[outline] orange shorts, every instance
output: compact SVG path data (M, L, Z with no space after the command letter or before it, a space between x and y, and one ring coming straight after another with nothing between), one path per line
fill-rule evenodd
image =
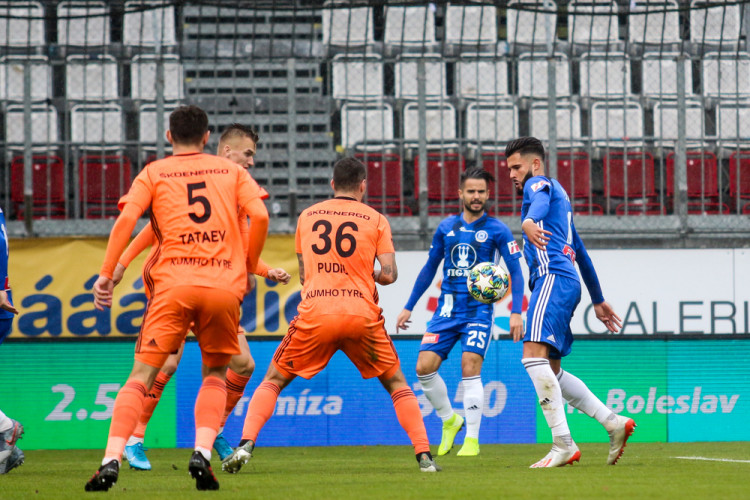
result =
M240 313L240 301L235 295L222 289L194 286L181 286L168 289L158 293L149 301L136 345L135 359L151 366L161 367L169 354L177 350L190 328L197 338L202 354L203 363L209 367L216 367L228 364L232 355L240 353L237 331Z
M285 377L290 378L294 375L309 379L324 369L337 350L343 351L359 370L364 379L386 375L386 379L394 375L400 366L399 359L394 346L384 327L384 318L375 320L353 315L326 315L313 318L296 317L290 324L288 332L275 352L272 364Z

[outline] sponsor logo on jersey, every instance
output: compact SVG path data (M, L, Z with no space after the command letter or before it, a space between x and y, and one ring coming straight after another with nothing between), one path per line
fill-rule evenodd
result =
M6 277L4 281L4 283L3 290L7 290L10 289L9 281L9 277Z
M536 192L537 191L545 186L550 186L549 182L545 180L541 180L531 185L531 187L532 191Z
M512 241L507 243L507 246L510 254L512 255L520 252L519 246L515 240Z
M424 344L434 344L438 342L439 338L439 334L426 333L423 337L421 343Z
M563 248L563 254L570 258L571 262L575 262L576 252L570 246L566 244Z
M488 325L483 323L469 323L468 325L467 323L467 328L477 328L475 327L484 328L488 328Z
M467 229L463 226L459 228L459 231L464 232L474 232L476 231L469 229Z
M475 234L475 238L477 242L485 242L488 238L488 234L485 230L480 230Z
M476 251L470 244L464 243L459 243L452 248L451 255L451 260L454 268L466 269L472 267L476 261Z

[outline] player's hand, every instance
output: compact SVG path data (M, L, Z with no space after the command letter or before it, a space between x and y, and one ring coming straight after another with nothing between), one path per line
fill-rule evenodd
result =
M397 316L396 333L398 333L399 329L404 330L408 330L410 322L411 311L407 310L408 309L403 309L401 313Z
M246 290L246 294L248 294L252 292L256 287L257 283L255 275L251 273L248 273L247 276Z
M268 270L268 279L269 279L277 283L280 283L285 285L289 283L291 276L288 272L281 268L274 268Z
M546 250L546 246L549 241L549 237L552 233L550 231L541 229L532 219L526 219L522 225L522 229L526 235L530 243L540 250Z
M93 286L94 304L97 310L102 310L106 307L110 308L112 305L112 300L114 284L113 280L100 275L97 279Z
M622 320L614 311L610 304L606 301L599 304L595 304L594 308L596 316L607 328L611 333L617 333L622 326Z
M14 314L18 314L18 310L9 302L7 292L4 290L0 290L0 309L10 312Z
M126 268L125 266L118 262L114 271L112 281L113 281L113 285L116 286L120 283L124 275Z
M523 321L520 313L511 313L510 318L510 333L513 339L514 343L517 342L523 338Z

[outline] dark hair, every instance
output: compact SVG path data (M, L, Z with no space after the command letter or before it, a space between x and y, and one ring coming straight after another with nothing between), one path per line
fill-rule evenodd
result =
M355 191L363 180L366 179L366 169L365 165L354 157L346 157L339 160L334 164L333 171L333 176L334 188L339 191Z
M463 189L464 184L467 179L481 179L485 180L488 185L495 180L491 173L487 171L480 167L472 167L462 172L460 176L460 185Z
M529 153L537 155L543 160L545 156L545 150L541 141L534 137L520 137L508 143L505 150L505 157L508 158L512 155L517 152L523 155L529 154Z
M259 138L258 132L252 127L237 123L233 123L226 128L222 133L219 139L219 142L223 142L238 137L249 137L257 145Z
M208 119L206 114L200 107L193 105L179 106L170 114L169 121L169 128L173 141L179 144L198 144L208 129Z

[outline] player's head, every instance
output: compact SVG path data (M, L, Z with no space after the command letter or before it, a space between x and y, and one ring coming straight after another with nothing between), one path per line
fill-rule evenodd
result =
M346 157L339 160L334 164L331 185L334 191L337 195L342 194L353 196L360 201L364 194L366 187L366 169L365 165L354 157Z
M234 123L225 129L221 134L217 150L217 155L231 160L244 168L248 168L254 165L254 156L256 152L259 136L257 132L252 128L238 123Z
M209 135L208 126L208 119L206 113L200 107L193 105L185 105L177 108L170 114L169 121L169 129L167 133L167 138L171 144L183 146L198 146L202 150L208 140Z
M525 182L530 178L539 175L544 175L544 160L545 152L544 147L541 141L534 137L520 137L508 143L506 146L505 154L510 177L514 183L518 193L522 195Z
M480 167L474 167L466 170L461 174L460 179L459 196L463 203L466 212L476 216L481 216L485 208L486 203L489 197L489 184L494 181L493 176L487 171Z

